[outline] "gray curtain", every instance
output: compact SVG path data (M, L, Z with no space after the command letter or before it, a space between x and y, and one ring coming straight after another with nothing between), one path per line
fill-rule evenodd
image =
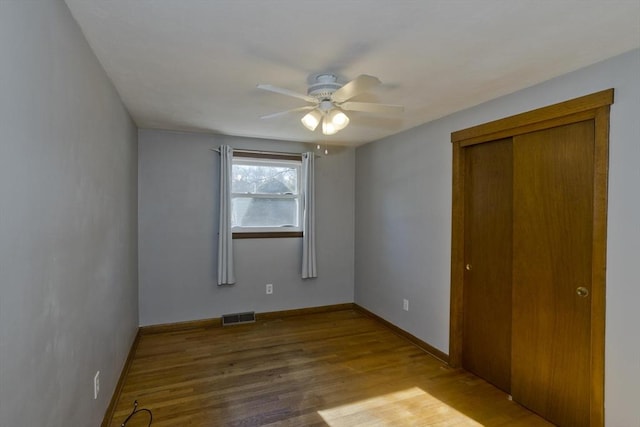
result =
M302 154L303 195L303 205L304 209L303 222L303 246L302 269L302 279L317 277L316 254L316 246L315 242L316 238L315 229L315 201L314 162L315 158L314 153L310 152Z
M218 285L225 285L234 284L236 280L234 272L232 231L231 224L231 192L233 149L223 144L220 148L220 203L219 226L218 255Z

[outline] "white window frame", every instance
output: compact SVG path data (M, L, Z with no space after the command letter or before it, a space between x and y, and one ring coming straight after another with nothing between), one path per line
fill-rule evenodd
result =
M269 233L302 233L303 210L302 191L302 172L301 174L302 163L301 159L294 159L290 156L280 158L277 156L257 156L244 155L238 156L234 155L233 160L233 166L238 165L285 167L292 167L296 170L297 188L297 193L283 193L279 194L269 193L241 193L231 192L232 201L237 198L262 199L283 199L296 200L297 204L297 226L292 226L286 225L273 227L233 226L232 231L235 237L242 237L242 234L247 234L264 233L264 235L254 237L268 237Z

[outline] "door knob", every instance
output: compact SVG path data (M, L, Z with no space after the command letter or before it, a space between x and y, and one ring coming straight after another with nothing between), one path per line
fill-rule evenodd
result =
M578 296L583 297L583 298L588 296L589 294L589 290L585 287L581 287L583 286L576 288L576 292Z
M470 264L466 264L465 267L466 270L468 271L472 270L472 265Z

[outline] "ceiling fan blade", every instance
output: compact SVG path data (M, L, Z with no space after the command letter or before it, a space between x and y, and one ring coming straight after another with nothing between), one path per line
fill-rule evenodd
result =
M310 102L316 103L318 102L316 98L306 95L292 91L288 89L283 88L267 84L257 84L257 88L268 91L305 100L305 101Z
M400 105L380 104L376 103L354 102L345 102L339 105L343 110L352 111L359 111L373 113L399 113L404 111L404 107Z
M297 112L311 110L317 107L313 106L303 106L305 107L301 107L271 114L260 117L262 119L268 119L286 115Z
M343 86L332 94L331 99L337 103L342 103L355 96L366 91L375 86L381 84L380 80L376 77L364 74L357 77Z

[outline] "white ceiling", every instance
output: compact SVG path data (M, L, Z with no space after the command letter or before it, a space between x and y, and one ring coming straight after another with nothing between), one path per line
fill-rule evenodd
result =
M475 0L321 0L65 0L138 127L200 131L261 138L349 145L357 145L381 138L616 55L640 47L640 0ZM266 83L305 93L309 77L322 72L334 72L344 83L363 73L379 77L384 84L353 100L405 105L405 112L399 115L352 113L350 126L330 138L304 129L299 120L303 112L261 121L260 116L305 105L305 101L256 89L258 83Z

